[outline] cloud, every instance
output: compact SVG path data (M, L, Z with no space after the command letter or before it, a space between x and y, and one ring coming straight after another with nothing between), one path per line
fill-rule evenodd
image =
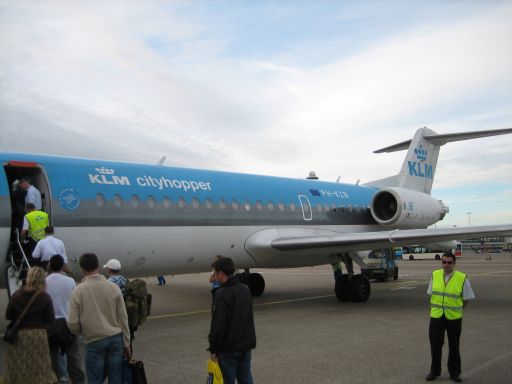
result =
M322 179L335 180L339 174L347 182L367 181L394 174L399 170L406 152L376 155L371 151L411 138L415 129L425 125L440 133L508 127L512 119L512 49L510 45L512 8L508 3L450 9L444 16L437 8L417 10L396 3L374 7L351 5L328 6L329 13L320 5L297 7L295 11L273 2L247 7L224 3L213 6L191 2L0 2L0 81L0 150L39 152L152 163L166 154L168 164L303 178L314 168ZM512 140L509 136L449 144L442 148L434 186L471 185L475 180L494 181L511 174ZM246 30L247 25L260 27L256 33ZM18 137L40 138L28 141Z

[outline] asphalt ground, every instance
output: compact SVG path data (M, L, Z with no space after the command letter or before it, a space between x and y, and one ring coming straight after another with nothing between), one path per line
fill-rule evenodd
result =
M399 280L383 282L372 282L372 295L366 303L338 302L333 293L333 277L329 266L280 270L255 269L266 279L266 292L254 301L257 347L253 352L252 368L255 383L394 383L424 383L430 364L430 352L428 338L429 306L426 291L431 271L440 267L440 261L399 261ZM209 328L211 299L207 273L167 277L167 285L158 287L156 277L147 279L148 289L153 295L152 315L138 330L134 344L134 356L143 361L149 383L204 383L206 379L207 337ZM477 298L465 309L461 341L462 377L465 383L512 383L512 258L510 253L491 255L491 261L483 254L465 254L456 268L468 274ZM445 343L442 375L435 382L451 382L446 369L447 347ZM5 375L5 343L0 343L0 377ZM0 294L0 311L5 312L7 297L4 289ZM7 322L3 317L0 321L0 329L5 330Z

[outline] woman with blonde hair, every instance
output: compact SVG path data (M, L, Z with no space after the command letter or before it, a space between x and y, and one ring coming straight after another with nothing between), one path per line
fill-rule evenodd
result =
M25 285L13 294L6 310L6 320L16 320L23 311L31 299L36 295L21 321L17 338L14 343L9 344L7 352L7 372L6 383L13 384L52 384L57 383L57 377L52 369L46 329L54 319L54 310L51 298L46 292L45 271L39 267L31 267L28 272Z

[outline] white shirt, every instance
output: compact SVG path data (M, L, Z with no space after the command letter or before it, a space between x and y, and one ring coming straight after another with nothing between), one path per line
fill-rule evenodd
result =
M61 255L67 265L67 257L64 245L62 241L56 238L52 235L47 235L46 237L38 242L32 254L32 258L40 258L41 262L48 261L54 255Z
M46 292L51 296L55 314L55 318L67 318L69 311L69 305L71 293L75 289L76 285L75 281L62 273L51 273L46 278Z
M36 210L41 210L42 206L41 194L40 194L39 190L32 185L30 185L26 192L25 200L25 204L30 203L34 204Z
M463 301L465 301L473 299L476 297L473 291L468 278L466 278L464 282L463 289ZM432 296L432 277L431 277L428 289L427 288L427 293ZM453 271L452 273L448 275L444 274L445 285L447 283L453 274Z

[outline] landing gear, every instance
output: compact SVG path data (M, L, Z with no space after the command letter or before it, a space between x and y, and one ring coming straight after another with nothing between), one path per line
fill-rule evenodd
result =
M265 281L261 274L257 273L249 273L249 269L245 269L243 273L239 273L235 275L240 281L248 286L251 292L252 296L257 297L261 296L264 291L265 287Z
M366 302L370 296L371 288L369 280L364 276L359 274L353 276L350 282L350 293L354 302Z
M347 301L349 301L351 298L349 287L348 279L348 275L345 274L338 278L335 282L335 294L338 300L342 302Z
M335 277L335 294L338 300L343 302L351 300L355 302L366 302L370 296L371 288L368 278L360 274L354 275L353 270L353 264L351 259L348 254L343 254L342 257L347 270L347 274L341 274L341 267L340 263L334 264L332 265Z

